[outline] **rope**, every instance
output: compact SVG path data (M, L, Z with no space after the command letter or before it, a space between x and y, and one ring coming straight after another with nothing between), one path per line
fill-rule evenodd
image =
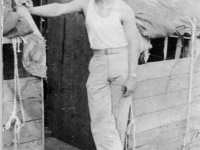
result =
M190 120L191 114L191 107L192 93L193 79L193 75L194 71L193 73L194 68L193 64L194 60L194 47L196 35L195 32L196 34L196 18L192 19L188 17L185 17L191 22L192 26L192 36L191 53L190 70L189 88L189 90L188 104L187 115L187 125L186 127L184 141L183 150L186 150L188 145L188 150L190 147L190 130L191 124Z
M25 124L25 120L24 109L22 103L21 93L20 86L19 77L18 68L17 51L20 52L20 39L18 38L16 39L12 39L13 48L14 54L14 101L13 110L8 122L6 124L5 129L8 130L11 128L12 122L15 122L14 127L14 141L13 139L14 145L14 150L17 150L17 145L20 137L20 133L21 129ZM20 120L17 115L17 110L16 112L17 106L17 96L18 96L20 104L21 111L22 115L22 123Z
M125 140L125 150L131 150L129 149L136 150L136 123L133 112L133 106L131 101L130 112L130 122L127 128L127 130ZM132 144L131 141L132 140L133 140L133 145ZM131 132L132 134L132 139L131 138ZM131 147L131 145L133 146L134 147ZM129 138L128 136L129 134Z

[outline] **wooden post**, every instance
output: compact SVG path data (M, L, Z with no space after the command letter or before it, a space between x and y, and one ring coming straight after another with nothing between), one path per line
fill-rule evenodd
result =
M43 26L42 28L43 23L43 19L44 18L40 17L40 27L39 27L41 34L43 31ZM43 4L43 0L40 0L40 6L44 5Z
M165 61L167 57L168 43L168 39L170 38L166 37L164 41L164 59Z
M2 25L3 21L3 17L1 15L2 15L2 11L3 1L1 1L0 8L1 14L0 16L1 16L1 20L0 23L1 21L0 30L0 47L1 45L0 52L0 116L4 115L3 114L2 112L3 108L3 104L2 106L3 102L3 50L2 43L3 27ZM2 141L3 126L2 122L2 118L1 116L0 125L0 149L3 149L2 143L3 139Z
M45 150L45 125L44 121L45 117L44 110L44 100L42 100L42 145L42 150ZM40 18L40 32L43 32L43 27L42 26L43 22L43 18L41 16ZM44 86L43 83L43 79L41 79L41 88L42 90ZM43 5L43 0L40 0L40 6ZM44 98L44 91L42 91L42 99Z
M177 42L175 55L175 59L179 59L181 54L181 50L183 45L182 46L183 38L182 36L179 36Z
M33 33L42 39L43 39L43 38L33 19L31 15L28 11L25 6L22 6L17 8L17 13L18 13L24 17L29 23L31 27L32 27L34 31ZM42 90L42 132L41 130L42 134L42 150L46 149L45 148L44 144L45 140L44 129L45 128L44 125L44 104L43 100L44 96L43 98L44 94ZM19 4L23 2L23 0L15 0L16 4ZM43 89L43 79L41 79L41 89ZM40 2L40 4L42 4L42 0ZM40 28L42 27L41 25Z

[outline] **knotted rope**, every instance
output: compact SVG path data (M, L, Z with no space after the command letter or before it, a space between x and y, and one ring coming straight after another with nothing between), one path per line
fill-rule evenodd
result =
M20 134L21 128L25 125L25 121L24 108L23 108L21 95L20 84L19 79L18 66L17 52L20 52L20 39L18 38L16 39L12 39L13 48L14 54L14 94L13 92L14 97L14 101L13 110L8 122L6 124L5 129L8 130L11 128L12 122L14 122L14 141L13 139L14 145L14 150L17 150L17 145L20 138ZM17 98L19 99L20 105L22 116L22 123L20 120L17 115Z
M131 150L129 149L136 150L136 121L134 117L133 109L133 105L131 100L130 111L130 116L129 114L130 118L130 121L127 128L125 139L125 150ZM133 140L133 143L130 142Z

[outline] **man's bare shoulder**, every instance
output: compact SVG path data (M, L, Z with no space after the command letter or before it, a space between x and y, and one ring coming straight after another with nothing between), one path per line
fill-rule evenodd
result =
M120 10L124 13L131 13L129 12L134 13L134 11L131 6L122 0L119 0L120 6Z
M73 2L74 3L83 9L86 8L87 8L87 6L90 0L61 0L62 5L63 4Z
M120 5L119 8L120 6L120 11L122 18L132 17L135 16L134 9L133 11L132 7L122 0L119 0Z

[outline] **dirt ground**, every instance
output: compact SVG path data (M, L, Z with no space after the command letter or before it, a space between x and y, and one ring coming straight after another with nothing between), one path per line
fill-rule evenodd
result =
M45 139L45 150L81 150L68 144L58 140L58 139L50 137L49 137Z

